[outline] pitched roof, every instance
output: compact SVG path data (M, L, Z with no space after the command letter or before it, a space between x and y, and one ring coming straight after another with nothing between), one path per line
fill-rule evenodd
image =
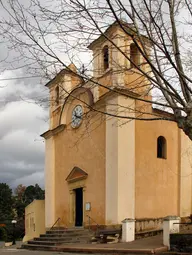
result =
M92 49L94 46L96 44L105 37L103 36L106 35L111 32L112 29L116 27L120 27L119 23L121 24L123 28L127 33L129 35L137 35L136 30L136 29L133 23L129 23L122 20L121 20L113 22L110 26L109 24L108 28L102 33L101 34L101 35L91 43L88 45L88 49ZM142 38L144 38L149 41L149 40L145 35L141 34Z
M114 22L110 25L108 27L100 36L91 43L88 46L89 50L90 49L103 38L103 34L106 35L114 28L117 27L119 27L119 23L116 21ZM127 30L128 28L130 33L131 29L133 32L134 27L132 23L128 23L122 20L119 20L119 21Z
M77 72L77 70L76 66L72 63L71 64L67 66L67 67L63 69L57 74L56 74L54 78L50 80L47 84L45 84L46 87L50 87L48 86L52 85L52 83L56 81L56 79L65 74L66 73L71 73L73 74Z

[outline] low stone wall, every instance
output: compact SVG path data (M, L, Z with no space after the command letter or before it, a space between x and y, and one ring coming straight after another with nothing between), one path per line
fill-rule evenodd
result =
M118 224L114 225L89 225L91 226L86 225L83 227L87 229L91 229L93 231L105 229L111 229L109 230L114 229L121 230L122 228L122 224Z
M135 233L139 233L144 232L155 230L155 231L162 230L163 224L163 218L142 218L140 219L136 219L135 224ZM115 225L99 225L99 228L102 229L121 229L122 225L121 224L117 224ZM89 228L89 226L92 230L96 230L97 229L97 225L90 225L92 226L85 225L85 228Z
M190 234L182 233L179 233L175 234L170 234L170 249L171 251L180 252L187 252L192 253L192 233Z
M162 229L163 219L164 218L143 218L141 219L136 219L135 226L135 231L136 233L145 231L150 230L156 230L154 229L158 230Z

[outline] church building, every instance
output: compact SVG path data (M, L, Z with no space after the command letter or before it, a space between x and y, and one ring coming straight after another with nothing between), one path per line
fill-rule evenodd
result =
M161 228L162 218L171 215L186 217L192 213L192 147L191 142L185 134L178 128L176 123L167 120L172 114L154 108L150 102L152 98L150 84L141 72L137 71L134 65L140 65L144 72L151 71L130 37L116 23L112 23L108 28L105 33L91 43L88 48L93 52L93 77L86 82L77 71L74 64L70 65L49 82L46 85L49 90L50 98L50 113L49 130L42 135L45 139L46 152L45 157L45 220L46 228L50 228L59 217L60 225L68 227L85 227L89 225L119 226L126 217L136 220L136 231L157 228ZM150 45L146 37L145 42L150 53ZM129 56L131 63L125 55Z

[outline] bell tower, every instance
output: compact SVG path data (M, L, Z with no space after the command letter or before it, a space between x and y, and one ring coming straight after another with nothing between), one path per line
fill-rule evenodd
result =
M148 72L150 71L148 64L146 64L143 56L134 42L129 33L125 33L122 29L117 22L114 22L102 35L91 43L88 47L93 53L93 76L105 85L118 88L126 88L135 93L144 93L146 94L150 86L149 82L146 78L141 71ZM133 34L133 29L131 24L125 23L124 25L127 31L131 28ZM143 37L146 42L145 48L149 53L150 51L149 45L147 45L147 39ZM139 45L139 39L138 42Z

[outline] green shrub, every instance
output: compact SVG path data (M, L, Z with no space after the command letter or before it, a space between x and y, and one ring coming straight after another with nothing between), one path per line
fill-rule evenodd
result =
M13 236L9 234L9 236L8 234L5 240L5 242L12 242L13 240Z
M6 241L7 237L7 231L4 227L0 227L0 240L5 241Z

